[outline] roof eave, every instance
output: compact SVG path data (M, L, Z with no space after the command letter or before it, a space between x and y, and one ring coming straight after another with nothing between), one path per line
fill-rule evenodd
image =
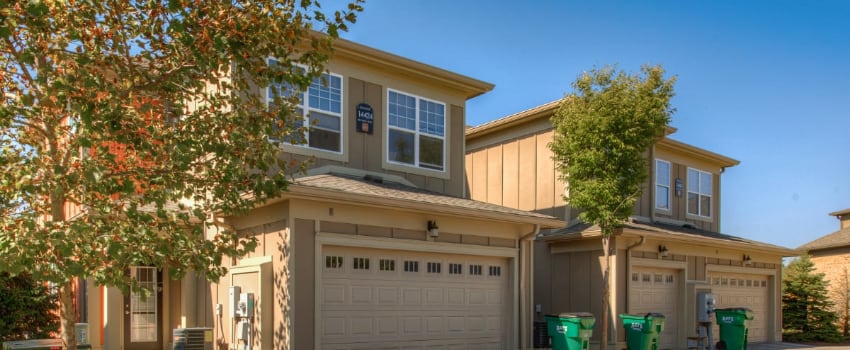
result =
M470 99L490 91L494 88L493 84L433 66L396 55L380 50L343 39L338 39L334 44L334 56L369 62L380 66L382 70L387 70L406 75L439 83L464 93L465 99Z
M514 223L538 225L546 229L563 227L565 223L553 217L549 218L520 215L469 208L465 208L394 198L390 198L379 196L371 196L360 193L352 193L295 184L290 184L288 192L284 193L284 198L299 198L315 200L319 198L326 200L331 200L359 205L368 205L378 207L386 207L424 212L439 213L452 216L477 218L509 223Z

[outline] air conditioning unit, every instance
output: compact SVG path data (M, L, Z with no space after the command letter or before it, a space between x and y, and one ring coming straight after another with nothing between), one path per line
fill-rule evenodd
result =
M173 350L213 350L213 328L199 328L177 328L173 330Z
M75 325L76 335L76 339L77 345L89 344L88 333L88 323L76 323Z

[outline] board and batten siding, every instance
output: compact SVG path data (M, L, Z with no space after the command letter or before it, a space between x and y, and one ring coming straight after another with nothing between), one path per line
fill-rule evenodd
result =
M553 131L549 129L534 133L520 136L497 143L474 149L468 149L466 156L466 169L468 192L472 199L523 210L532 211L564 219L566 214L565 203L563 198L564 186L558 175L549 145L553 137Z

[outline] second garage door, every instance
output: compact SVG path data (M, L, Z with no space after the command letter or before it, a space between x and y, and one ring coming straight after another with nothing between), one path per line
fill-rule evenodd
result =
M319 330L321 347L325 349L501 349L506 341L508 298L508 267L506 258L412 252L359 248L324 246L322 257L322 275L319 290Z
M716 308L744 307L752 309L754 318L750 325L748 337L750 342L763 342L768 341L767 327L769 314L768 281L767 276L746 274L718 273L711 274L711 289L716 299ZM714 327L716 333L718 327Z
M676 349L679 318L678 305L679 294L678 289L678 274L677 270L670 269L643 267L633 267L629 295L629 310L631 314L662 313L665 317L665 325L659 339L659 349ZM618 323L617 327L622 327L622 323Z

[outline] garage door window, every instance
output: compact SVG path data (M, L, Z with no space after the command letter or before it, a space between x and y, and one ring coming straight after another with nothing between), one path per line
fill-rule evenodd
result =
M369 270L370 268L370 258L356 257L354 258L353 259L353 268L356 270Z
M434 273L438 274L441 273L441 263L437 262L428 262L427 265L427 272L430 273Z
M472 275L479 276L483 274L483 266L481 265L476 265L472 264L470 265L469 266L469 274Z
M419 271L418 266L418 261L405 261L404 264L404 271L407 272L417 272Z
M501 267L499 266L490 266L489 269L489 276L494 276L494 277L502 275L501 274Z
M449 274L453 274L457 275L458 274L462 274L462 264L452 263L450 263L449 266Z
M382 271L395 271L395 260L391 259L380 259L379 262L379 270Z
M326 268L329 269L342 269L343 265L343 257L341 256L326 256Z

